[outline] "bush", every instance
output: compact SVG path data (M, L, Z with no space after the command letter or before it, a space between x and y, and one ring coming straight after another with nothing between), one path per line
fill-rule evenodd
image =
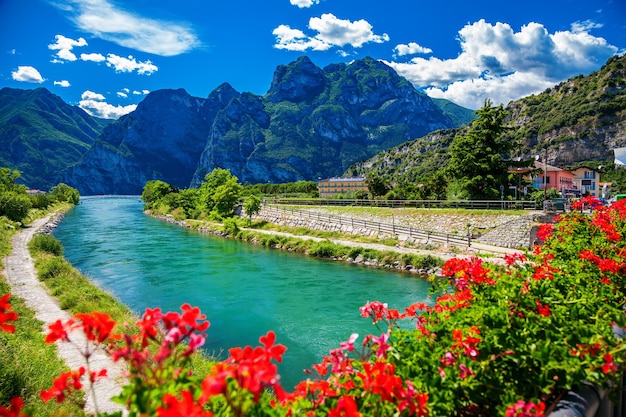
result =
M12 192L8 192L0 193L0 215L4 215L10 220L17 222L22 222L28 215L29 211L32 207L31 201L26 194L10 191Z
M69 272L71 268L69 264L62 258L55 257L47 260L38 265L38 275L40 280L45 280L53 278L65 273Z
M63 247L61 243L57 239L50 235L44 234L38 234L33 237L30 242L28 246L30 250L41 251L49 253L53 255L59 256L63 256Z
M331 258L339 256L339 248L334 244L328 241L321 241L317 242L309 249L308 254L319 257L326 258Z

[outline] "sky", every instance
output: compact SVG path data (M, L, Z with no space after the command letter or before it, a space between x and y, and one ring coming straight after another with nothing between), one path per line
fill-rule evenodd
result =
M333 63L348 63L368 56L386 63L431 97L447 99L470 109L478 109L489 98L495 105L541 92L571 77L596 71L612 56L626 53L626 0L527 0L514 2L486 0L177 0L0 0L0 87L27 89L45 87L69 104L79 106L94 116L113 119L130 112L153 90L184 88L191 96L206 97L221 84L227 82L238 91L264 95L270 87L276 66L286 65L305 55L321 68Z

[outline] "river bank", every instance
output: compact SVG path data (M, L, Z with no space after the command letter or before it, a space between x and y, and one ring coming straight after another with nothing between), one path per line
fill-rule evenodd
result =
M339 237L319 237L295 232L302 229L292 228L294 232L290 232L252 228L226 227L222 224L193 220L179 220L170 215L155 215L146 210L145 214L166 222L197 232L235 239L280 250L294 251L331 260L413 274L426 278L435 275L440 275L441 267L446 260L453 258L463 258L480 257L487 262L502 263L504 255L524 252L516 249L498 247L475 242L472 247L432 246L428 249L412 247L400 241L393 245L358 241L359 236L354 234L346 234ZM316 247L299 244L300 241L332 244L340 249L334 250L330 248L320 251Z

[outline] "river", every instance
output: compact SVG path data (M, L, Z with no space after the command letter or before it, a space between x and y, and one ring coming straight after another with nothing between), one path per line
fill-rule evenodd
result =
M96 285L112 294L139 315L147 308L159 307L164 311L179 311L181 304L186 303L199 307L211 323L205 347L208 353L224 358L231 346L258 345L258 338L269 330L277 332L277 342L286 345L288 349L279 368L284 387L289 390L306 376L303 372L355 332L361 335L379 333L369 320L360 317L359 308L368 301L381 301L401 310L416 301L426 302L429 284L416 276L338 262L327 261L194 232L147 216L142 211L143 204L138 197L108 197L104 198L81 198L81 203L67 214L53 233L64 245L66 258Z

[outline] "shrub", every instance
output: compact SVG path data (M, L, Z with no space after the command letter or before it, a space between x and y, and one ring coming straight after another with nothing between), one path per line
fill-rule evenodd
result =
M30 250L41 251L49 253L53 255L59 256L63 256L63 247L60 241L50 235L44 234L38 234L33 237L30 241L28 246Z

